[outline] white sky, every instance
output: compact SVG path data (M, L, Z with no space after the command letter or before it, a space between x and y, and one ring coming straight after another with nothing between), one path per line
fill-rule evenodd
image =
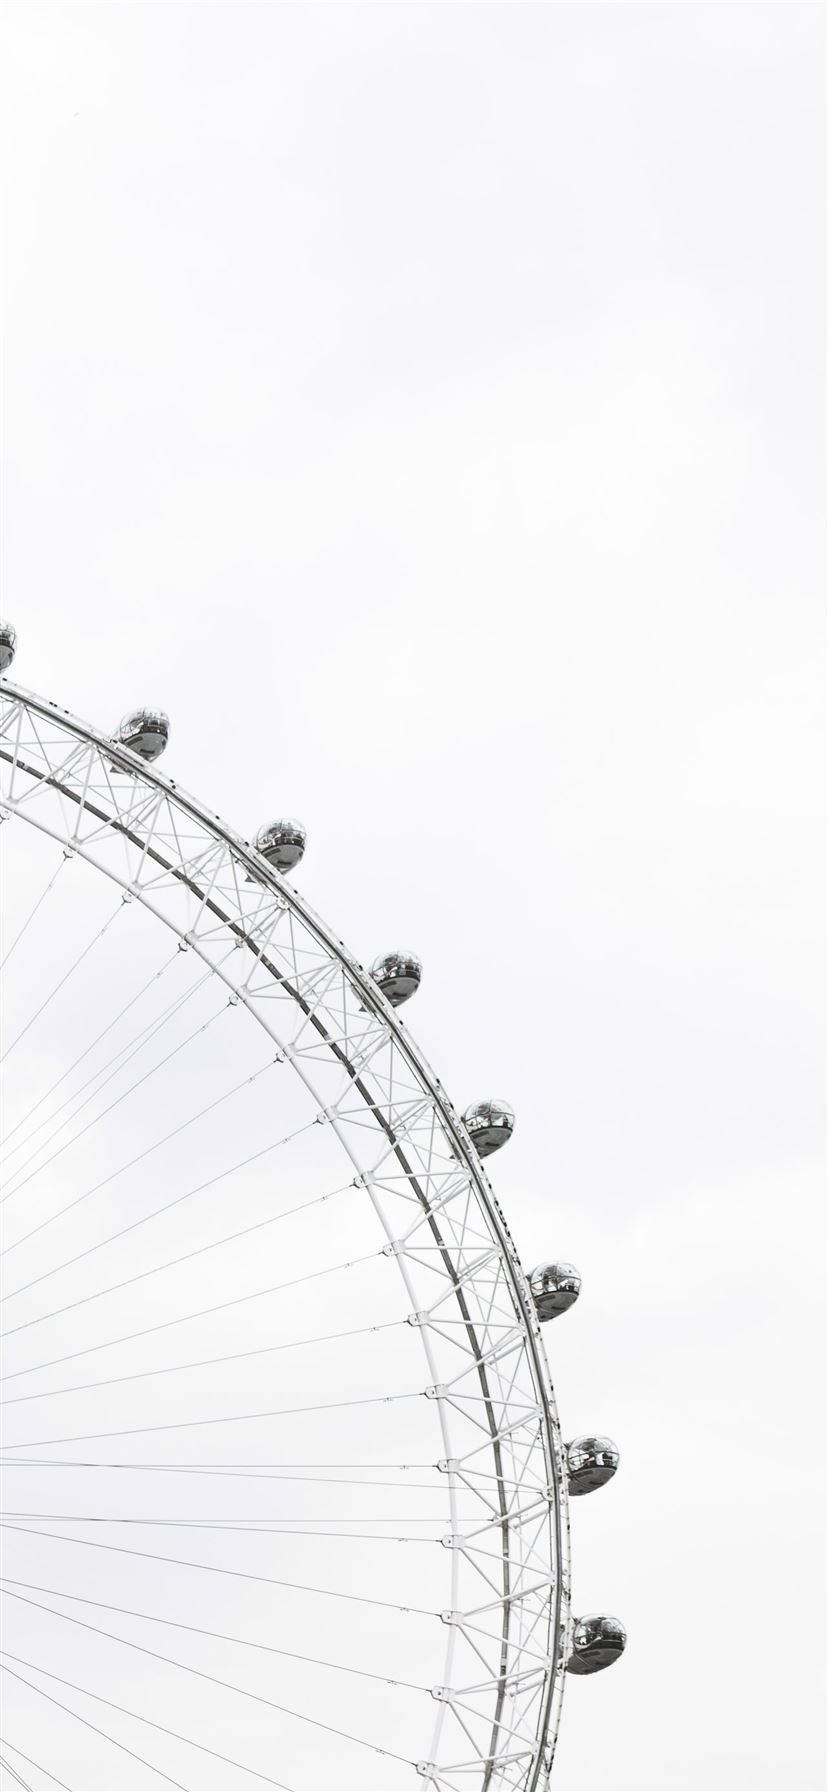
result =
M302 816L311 835L300 887L363 960L398 942L422 952L426 978L410 1023L458 1104L491 1091L514 1101L519 1126L493 1177L525 1261L558 1254L582 1269L582 1302L547 1338L565 1433L609 1431L623 1450L617 1482L572 1511L576 1609L616 1611L630 1630L626 1659L608 1675L568 1686L555 1783L564 1788L812 1788L823 1784L823 940L824 10L816 5L27 4L6 7L5 611L19 626L19 680L104 725L144 698L169 707L175 733L164 767L245 832L281 810Z

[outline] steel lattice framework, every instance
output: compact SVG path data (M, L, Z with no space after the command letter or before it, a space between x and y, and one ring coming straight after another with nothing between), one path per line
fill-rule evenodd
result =
M88 862L158 919L226 985L230 1003L243 1003L311 1093L319 1122L336 1132L385 1232L385 1252L396 1259L428 1363L429 1389L439 1423L450 1513L461 1489L479 1505L480 1526L462 1534L456 1524L444 1540L450 1561L443 1684L434 1687L435 1717L429 1757L417 1767L426 1783L438 1788L540 1788L547 1784L558 1726L570 1628L568 1519L566 1463L536 1310L509 1229L464 1126L443 1088L376 984L297 892L238 835L159 771L57 706L5 683L0 688L0 812L21 818Z

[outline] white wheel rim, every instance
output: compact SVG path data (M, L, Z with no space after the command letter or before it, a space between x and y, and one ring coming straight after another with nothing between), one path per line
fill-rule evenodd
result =
M459 1484L491 1499L492 1475L498 1488L498 1516L480 1530L499 1539L498 1595L494 1599L468 1542L452 1545L444 1666L429 1751L419 1768L425 1782L439 1787L541 1787L550 1770L560 1712L569 1624L569 1581L566 1467L545 1355L528 1285L501 1211L459 1117L407 1030L363 969L288 883L231 830L157 770L62 710L4 682L0 695L0 804L5 815L24 821L103 874L177 936L247 1009L296 1071L340 1141L367 1191L398 1265L420 1330L439 1419L452 1515ZM460 1309L469 1364L446 1379L442 1320L445 1299ZM445 1281L445 1296L421 1309L419 1253L427 1244ZM474 1452L468 1450L467 1407L473 1399L489 1433ZM468 1678L475 1648L496 1667L489 1677ZM399 1222L405 1199L410 1217L405 1232Z

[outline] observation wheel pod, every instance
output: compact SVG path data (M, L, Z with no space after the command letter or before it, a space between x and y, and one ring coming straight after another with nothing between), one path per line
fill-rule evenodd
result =
M508 1103L492 1098L473 1103L464 1111L463 1120L479 1157L483 1159L500 1149L512 1137L515 1126L515 1115Z
M255 848L280 874L285 875L295 869L303 857L307 841L307 831L300 822L287 818L281 818L270 823L258 830L253 843Z
M608 1437L582 1436L570 1441L566 1447L569 1492L571 1496L580 1496L604 1486L616 1473L620 1461L618 1448Z
M170 731L170 721L167 713L158 708L143 707L130 712L122 719L113 737L120 744L127 747L147 763L153 763L163 754L169 741Z
M409 1000L418 990L422 977L422 963L414 954L397 951L388 953L377 958L371 967L370 975L392 1006L397 1007Z
M15 656L17 639L16 630L12 624L4 621L0 621L0 672L6 671L11 664Z
M578 1298L581 1290L581 1276L571 1263L555 1263L546 1263L536 1266L529 1274L529 1286L539 1322L544 1323L568 1311Z
M569 1673L579 1675L594 1674L610 1666L621 1657L626 1647L627 1635L624 1627L619 1620L612 1616L595 1614L586 1616L576 1620L573 1626L571 1648L566 1667Z

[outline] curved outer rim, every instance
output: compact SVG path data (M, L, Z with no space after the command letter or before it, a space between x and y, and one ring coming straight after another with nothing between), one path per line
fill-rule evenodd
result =
M503 1572L501 1668L498 1675L491 1743L481 1761L483 1791L495 1782L532 1791L548 1783L560 1715L569 1627L569 1528L565 1457L544 1349L528 1283L500 1208L463 1124L428 1063L373 980L286 879L217 816L141 757L64 709L1 678L0 693L6 712L0 720L0 763L70 799L80 813L91 814L142 849L142 861L159 863L220 918L293 997L383 1128L394 1153L419 1198L450 1277L466 1330L474 1343L476 1367L488 1420L498 1482ZM361 1007L379 1022L429 1101L454 1155L467 1175L499 1253L499 1261L511 1293L537 1395L552 1520L550 1647L546 1660L536 1728L536 1746L525 1778L499 1778L509 1760L509 1731L501 1745L501 1720L506 1690L516 1671L511 1665L511 1608L522 1595L512 1592L512 1529L500 1480L500 1441L508 1432L494 1417L494 1401L461 1284L441 1243L434 1209L404 1155L401 1139L379 1113L362 1079L362 1069L325 1027L316 1002L312 1008L267 958L254 933L236 923L208 890L197 887L180 847L178 863L152 845L152 836L137 823L129 827L89 799L90 765L82 789L70 787L64 765L47 770L29 762L21 751L21 719L26 713L45 720L128 775L132 787L160 794L172 808L199 825L259 887L269 890L282 908L294 914L344 974ZM191 933L184 934L152 900L146 890L97 860L74 831L50 827L10 794L0 796L0 820L15 813L120 885L127 901L133 896L195 951L249 1009L281 1050L286 1046L275 1029ZM449 1611L444 1687L434 1689L439 1699L430 1761L420 1766L427 1783L446 1788L458 1784L436 1766L445 1710L452 1705L450 1676L457 1625L465 1614ZM419 1318L415 1286L371 1181L335 1113L322 1104L321 1113L332 1126L368 1192L397 1261L414 1314ZM419 1324L444 1442L453 1533L458 1469L451 1456L448 1391L440 1385L426 1324ZM320 1096L304 1066L289 1048L284 1052L316 1101ZM452 1550L452 1605L458 1586L458 1548ZM19 717L14 749L8 745L15 713Z

